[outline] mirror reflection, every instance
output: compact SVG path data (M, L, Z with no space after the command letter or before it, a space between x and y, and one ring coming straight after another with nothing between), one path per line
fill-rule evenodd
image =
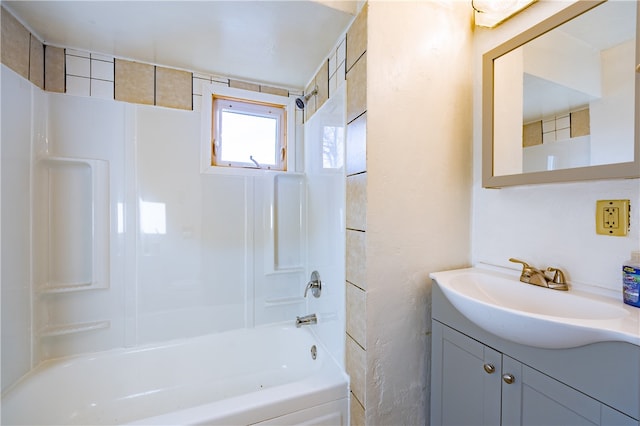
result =
M608 1L514 49L494 60L493 127L493 175L497 176L628 162L634 161L634 135L636 60L636 1Z

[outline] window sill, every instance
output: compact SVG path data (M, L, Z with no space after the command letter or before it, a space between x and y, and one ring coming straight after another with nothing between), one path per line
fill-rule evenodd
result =
M256 176L279 175L290 175L294 176L296 175L301 176L305 174L301 172L289 171L275 170L251 168L216 166L206 166L201 169L201 174L243 176Z

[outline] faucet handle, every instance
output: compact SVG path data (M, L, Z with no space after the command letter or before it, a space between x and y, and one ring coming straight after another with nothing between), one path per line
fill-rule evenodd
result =
M522 264L522 269L520 278L520 282L531 283L531 280L534 275L535 268L531 267L528 263L514 258L510 258L509 261L511 262L518 263Z
M304 291L304 296L306 299L309 288L311 289L313 296L316 298L320 297L321 292L322 288L322 284L319 273L317 271L313 271L311 275L310 281L308 282Z
M523 265L523 271L527 269L531 269L531 266L526 263L526 262L513 258L509 258L509 260L510 262L519 263Z
M558 268L552 267L548 267L547 270L549 272L554 272L552 280L553 283L560 284L566 284L566 280L563 271Z

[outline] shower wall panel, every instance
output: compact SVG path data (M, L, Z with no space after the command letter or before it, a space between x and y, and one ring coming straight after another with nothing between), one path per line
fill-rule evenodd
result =
M138 342L144 342L190 336L244 327L248 321L245 306L248 302L250 284L253 200L251 179L244 176L201 175L199 168L200 114L152 107L141 107L136 108L136 173L138 221L136 257L138 277Z
M34 321L33 340L35 361L82 352L102 350L124 345L124 306L125 286L123 262L124 250L121 240L124 223L118 207L123 205L125 192L125 122L127 108L125 104L96 99L75 97L59 94L44 94L47 114L46 138L33 140L34 159L33 163L34 175L33 222L34 238L33 315Z
M293 322L297 316L306 314L303 294L306 280L305 215L305 177L299 173L255 176L255 209L254 226L255 230L254 257L254 299L255 325L261 325L276 322L289 321Z
M292 322L307 310L303 293L308 277L306 231L306 184L303 174L283 174L251 170L212 174L199 173L200 113L129 104L115 101L43 92L3 67L2 82L2 351L3 387L7 386L45 359L283 321Z
M294 321L296 316L304 314L305 263L306 259L304 216L305 188L303 174L287 174L250 170L200 174L200 114L139 105L136 109L136 200L139 217L136 254L138 343L183 337L283 321Z
M345 112L344 85L341 85L305 125L305 156L306 184L308 273L314 270L319 271L322 279L323 290L320 298L307 297L307 312L315 312L320 316L317 332L336 360L344 365L345 301L345 171L344 163L345 145Z
M0 276L1 290L1 328L2 342L1 349L2 391L31 368L31 341L30 337L31 319L31 294L30 290L31 270L31 241L30 222L31 200L31 146L32 120L44 119L34 115L32 99L40 100L28 82L11 70L1 64L1 135L0 172L1 194L1 218L0 231L2 236Z

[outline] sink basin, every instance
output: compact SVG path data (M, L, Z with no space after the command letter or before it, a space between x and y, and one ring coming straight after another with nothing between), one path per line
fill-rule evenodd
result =
M640 309L630 307L615 299L573 289L563 292L519 282L519 276L476 267L430 274L448 300L463 315L482 329L509 341L541 348L571 348L604 341L623 341L640 346Z

